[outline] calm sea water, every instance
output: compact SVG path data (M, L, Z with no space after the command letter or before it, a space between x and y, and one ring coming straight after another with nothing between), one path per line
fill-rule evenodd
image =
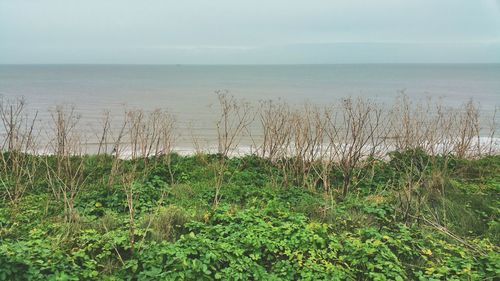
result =
M92 123L102 116L102 112L108 109L114 112L123 112L125 107L149 109L160 108L167 109L176 115L181 127L190 124L200 128L213 128L214 108L209 106L217 102L215 91L226 90L232 95L254 101L265 99L281 99L294 103L308 102L322 104L333 102L348 96L362 96L372 98L380 102L389 104L403 91L410 97L417 100L428 97L441 98L445 105L458 106L472 98L480 104L481 110L485 113L492 112L496 106L500 105L500 64L410 64L380 65L348 65L218 66L170 65L166 66L144 65L0 65L0 95L9 98L24 96L30 107L40 109L41 116L48 116L47 109L53 108L58 104L73 104L81 114L83 122Z

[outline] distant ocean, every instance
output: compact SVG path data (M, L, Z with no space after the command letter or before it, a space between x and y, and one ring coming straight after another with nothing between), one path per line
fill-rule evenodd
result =
M92 123L101 117L105 109L115 113L123 112L124 108L142 108L147 110L157 108L167 109L176 116L180 126L186 128L191 124L202 129L214 129L213 119L215 109L209 105L216 103L216 90L226 90L236 97L253 102L266 99L280 99L293 103L309 102L319 104L328 104L349 96L361 96L371 98L381 103L391 104L402 91L415 100L433 97L450 106L457 106L472 99L480 104L481 111L485 114L493 113L495 106L500 106L500 64L358 64L354 65L248 65L242 66L160 65L0 65L0 95L9 98L24 96L30 109L40 109L41 119L48 116L47 110L58 104L73 104L82 117L82 122Z

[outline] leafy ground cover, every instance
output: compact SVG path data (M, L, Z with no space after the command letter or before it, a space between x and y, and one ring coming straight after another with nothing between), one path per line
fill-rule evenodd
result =
M500 212L500 156L490 156L474 160L466 160L450 157L431 157L420 151L391 153L389 161L371 161L357 169L348 195L341 194L343 179L339 167L331 169L329 188L314 180L314 172L307 173L302 185L288 179L299 176L289 170L279 169L276 164L254 156L226 159L220 180L220 155L170 156L166 159L120 160L121 173L113 173L114 160L106 156L88 156L70 161L83 161L82 169L78 171L85 180L52 182L43 169L38 171L31 186L17 200L10 200L5 192L0 203L0 280L496 280L500 274L500 225L498 219ZM58 164L49 156L30 156L25 164L40 161L56 170ZM220 202L214 204L216 182L220 183ZM75 190L53 187L75 183ZM7 188L12 177L4 176L2 186ZM128 179L123 174L134 175Z

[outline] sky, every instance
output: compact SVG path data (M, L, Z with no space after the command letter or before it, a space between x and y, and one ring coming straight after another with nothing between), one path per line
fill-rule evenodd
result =
M500 0L212 0L0 0L0 64L237 64L397 63L500 63Z

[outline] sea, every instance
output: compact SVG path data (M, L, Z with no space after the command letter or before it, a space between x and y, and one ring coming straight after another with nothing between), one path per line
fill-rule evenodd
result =
M198 134L213 135L217 113L217 93L223 92L254 104L262 100L280 100L295 104L307 103L325 105L337 102L348 97L364 97L388 106L403 93L413 100L422 101L429 98L451 107L458 107L471 100L478 103L482 116L490 116L500 105L500 64L337 64L333 65L0 65L0 96L6 99L25 98L27 111L38 111L40 120L48 120L57 105L72 106L81 117L81 123L90 126L97 124L107 110L116 116L128 109L163 109L173 114L181 131L196 130Z

